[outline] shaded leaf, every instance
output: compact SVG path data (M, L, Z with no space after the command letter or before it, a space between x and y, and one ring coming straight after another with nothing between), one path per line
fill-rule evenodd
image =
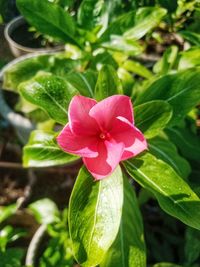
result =
M73 85L73 87L77 89L81 94L82 95L90 97L94 97L94 92L97 79L97 73L91 70L88 70L82 73L80 72L72 72L66 75L66 79L69 83Z
M115 69L110 65L104 65L101 69L99 73L95 89L95 99L97 100L101 100L109 96L111 96L117 94L121 94L122 92L122 88L121 83L117 75L117 73Z
M200 141L198 137L188 129L187 128L183 128L173 127L175 128L170 128L166 129L166 132L170 139L178 148L181 152L184 157L198 161L200 161Z
M189 163L182 157L178 154L176 146L171 142L170 141L163 138L157 137L155 138L150 140L148 144L150 151L153 155L169 164L183 179L187 178L191 170Z
M159 100L155 100L157 101L152 101L139 105L134 108L135 125L143 132L146 138L151 138L159 134L166 126L170 120L172 115L172 109L170 105L167 102Z

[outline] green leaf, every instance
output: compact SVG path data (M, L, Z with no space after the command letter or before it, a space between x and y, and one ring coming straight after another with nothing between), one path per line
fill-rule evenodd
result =
M79 9L78 10L78 22L84 29L93 30L98 27L99 28L101 32L105 30L107 26L108 22L108 14L107 7L104 1L102 0L83 0L80 5Z
M142 53L143 49L143 48L140 43L135 40L128 40L122 36L114 35L112 35L110 39L110 41L102 43L101 45L102 47L107 49L113 51L121 52L127 55L134 56L135 56Z
M72 17L62 8L58 5L53 4L46 0L41 1L35 0L17 0L17 6L20 12L27 20L31 25L35 27L38 31L42 33L69 43L78 44L77 38L75 37L76 27L75 23Z
M151 138L159 134L166 126L170 120L172 115L172 109L170 105L167 102L159 100L155 100L157 101L152 101L139 105L134 108L135 125L143 132L146 138Z
M112 22L110 24L106 30L102 35L100 38L99 42L104 42L109 41L112 35L121 35L127 30L131 27L133 26L134 22L135 15L135 11L131 11L127 13L122 15Z
M12 267L10 266L21 267L22 265L22 260L24 256L25 252L24 249L18 248L9 248L4 252L0 252L0 262L2 267Z
M182 38L184 38L191 43L197 46L199 46L200 44L200 34L195 32L185 30L183 31L178 32L184 37Z
M98 70L105 64L106 65L112 65L116 70L118 67L118 65L114 58L113 58L111 54L106 51L102 52L101 52L91 58L90 64L89 66L91 69Z
M153 155L169 164L182 178L186 179L188 176L191 170L189 163L182 157L178 154L176 146L171 142L170 141L163 138L157 137L155 138L150 140L148 144L148 147Z
M4 89L17 91L18 85L22 82L28 80L34 76L38 71L47 69L49 56L47 55L42 55L33 58L29 58L25 60L19 62L15 64L13 64L6 69L4 73L3 86Z
M186 237L184 250L185 254L185 258L187 265L187 266L191 266L198 258L200 255L200 231L197 230L189 227L186 230Z
M165 50L165 51L161 59L154 65L153 70L155 73L159 73L161 75L167 74L173 68L176 63L178 55L178 47L173 45L169 47Z
M17 91L18 87L19 84L32 78L40 71L43 71L50 72L59 76L64 76L70 71L79 67L81 65L80 64L79 60L74 60L67 58L66 54L64 51L63 53L59 53L44 55L35 56L30 58L25 59L16 63L13 63L7 67L4 73L3 82L3 87L4 89Z
M144 237L143 228L143 224L141 214L139 209L137 199L133 187L129 183L127 177L124 177L124 198L122 214L121 222L119 231L116 239L113 244L108 251L103 261L100 265L100 267L123 267L121 266L128 267L146 267L146 258Z
M69 210L69 225L70 235L73 242L73 249L76 260L84 267L96 266L102 261L107 251L112 244L116 237L118 232L121 218L123 198L123 179L122 172L119 166L117 168L110 176L99 181L94 181L94 179L84 166L80 172L77 179L70 199Z
M0 207L0 223L4 222L5 220L14 214L15 214L15 213L17 209L17 204L13 204L9 205L5 207Z
M178 148L184 156L185 157L196 161L200 161L200 141L198 136L197 136L188 129L187 128L183 128L173 127L175 128L170 128L166 129L166 132L170 139Z
M200 48L198 47L194 47L190 49L182 52L180 53L180 57L178 65L178 69L181 70L189 68L196 67L200 65Z
M99 73L98 78L95 89L95 99L97 100L101 100L109 96L111 96L117 94L122 94L122 86L120 81L114 68L110 65L104 65L101 69Z
M175 263L158 263L152 266L155 267L182 267L184 266L173 264Z
M158 159L149 153L145 153L134 159L128 160L124 164L128 172L137 182L150 191L154 194L158 201L162 209L169 214L180 220L184 223L192 227L200 230L200 200L185 181L181 179L179 175L173 170L173 168L164 162Z
M24 167L43 167L59 165L63 164L70 163L76 160L77 158L76 156L68 154L62 151L58 146L55 139L55 133L46 131L37 130L32 132L29 141L25 147L23 149L23 163Z
M73 87L77 89L81 94L82 95L90 97L94 97L94 93L95 87L97 80L97 73L91 70L88 70L82 73L80 72L72 72L66 75L66 79L69 83L73 85Z
M55 120L55 121L64 125L67 121L67 117L68 113L67 112L68 106L72 97L78 92L73 87L62 78L57 76L46 73L41 73L36 76L32 79L26 82L20 84L19 89L20 93L26 100L39 107L46 111L51 118Z
M123 35L126 39L137 40L141 38L148 32L154 28L159 24L161 20L166 14L167 13L165 9L158 7L144 7L138 9L136 14L134 23L134 27L133 27L125 32Z
M38 223L43 224L49 224L55 222L59 220L59 211L55 203L51 200L47 198L43 198L45 199L38 200L32 203L28 206L28 208L33 214Z
M144 66L138 62L132 60L128 60L121 66L125 69L135 74L140 75L140 76L148 79L152 77L153 75L151 71L149 70Z
M173 115L169 125L177 125L191 109L197 105L200 101L200 69L189 69L175 74L165 75L154 82L136 99L135 104L139 104L144 103L148 101L159 99L167 101L173 108Z

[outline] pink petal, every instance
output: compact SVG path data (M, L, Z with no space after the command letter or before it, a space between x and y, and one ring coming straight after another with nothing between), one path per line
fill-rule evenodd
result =
M92 107L89 113L91 117L93 117L97 122L102 130L108 130L112 127L113 121L116 117L121 116L125 118L130 122L133 123L133 110L130 98L126 96L120 95L114 95L103 100Z
M78 135L91 135L95 134L98 130L99 128L96 122L93 118L89 116L89 112L92 107L96 105L97 102L93 99L78 95L73 97L70 103L69 108L69 121L72 132Z
M123 142L125 147L122 156L121 160L125 160L134 156L135 156L140 153L146 149L147 149L147 143L142 133L132 124L126 119L121 117L117 117L119 118L116 118L113 124L113 127L110 133L113 139L118 143L119 143Z
M84 136L84 137L76 135L73 134L69 126L69 124L67 124L60 133L57 138L57 141L60 147L66 152L78 155L82 157L89 157L87 158L93 157L97 157L98 155L97 149L98 141L96 137L91 137Z
M108 141L104 141L106 142L99 142L98 151L99 155L95 158L83 158L83 161L90 173L94 176L96 180L99 180L104 178L110 174L112 173L119 163L124 149L124 145L121 143L112 143Z

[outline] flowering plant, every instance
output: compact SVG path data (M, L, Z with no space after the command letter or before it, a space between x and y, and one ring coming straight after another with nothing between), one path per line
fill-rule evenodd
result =
M140 262L140 266L146 266L146 251L144 242L142 221L135 193L128 180L132 178L143 187L152 193L163 210L193 228L200 229L199 218L200 199L192 189L187 179L190 169L187 161L180 156L170 140L174 140L174 134L181 134L176 126L186 119L186 114L198 103L200 96L199 85L193 82L199 79L199 70L190 69L174 74L169 74L151 82L144 90L134 97L134 120L133 116L133 105L130 98L122 94L122 85L113 67L105 64L99 72L96 82L89 76L84 76L86 82L90 89L81 96L77 88L81 88L81 83L75 87L69 80L50 74L39 73L35 77L28 81L20 83L18 88L22 96L30 102L45 111L51 119L49 129L37 130L32 132L28 143L24 148L23 162L25 167L44 167L62 164L73 164L78 160L78 156L83 157L84 166L80 170L71 195L69 206L69 228L75 259L83 266L113 266L114 262L128 266L128 261L134 262L135 266ZM58 132L53 130L55 123L63 125ZM92 92L93 98L89 98L88 92Z
M200 228L199 167L200 144L197 134L196 120L197 116L196 106L200 103L200 81L199 58L199 47L179 52L177 47L172 46L168 48L161 59L149 69L133 58L142 52L140 39L160 21L167 11L160 7L151 7L139 8L126 13L121 9L120 16L114 19L107 12L114 14L115 7L105 8L108 1L83 1L76 16L71 15L56 4L49 1L17 0L20 11L42 32L46 34L52 33L54 37L74 45L68 52L54 55L40 55L20 62L7 69L4 76L4 88L17 91L20 95L20 109L35 122L38 129L32 132L28 141L23 150L23 167L47 167L67 164L70 168L78 168L69 204L68 218L69 230L75 259L81 266L88 267L96 266L105 267L127 266L134 267L146 267L146 247L140 205L151 199L156 207L158 206L168 214L186 225L187 232L194 237ZM41 9L47 11L43 17ZM166 1L159 1L167 5ZM52 17L58 18L52 21Z

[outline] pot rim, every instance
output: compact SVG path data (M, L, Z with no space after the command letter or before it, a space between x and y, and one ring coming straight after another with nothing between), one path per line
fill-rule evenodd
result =
M10 43L13 46L19 49L29 53L37 52L41 52L45 51L48 52L52 52L61 51L64 47L64 45L58 45L57 47L49 48L32 48L24 46L18 43L12 39L10 35L13 31L14 30L20 25L24 24L26 21L24 17L22 16L18 16L10 21L6 26L4 30L4 34L5 38L9 44ZM18 23L16 26L15 24L18 22Z

